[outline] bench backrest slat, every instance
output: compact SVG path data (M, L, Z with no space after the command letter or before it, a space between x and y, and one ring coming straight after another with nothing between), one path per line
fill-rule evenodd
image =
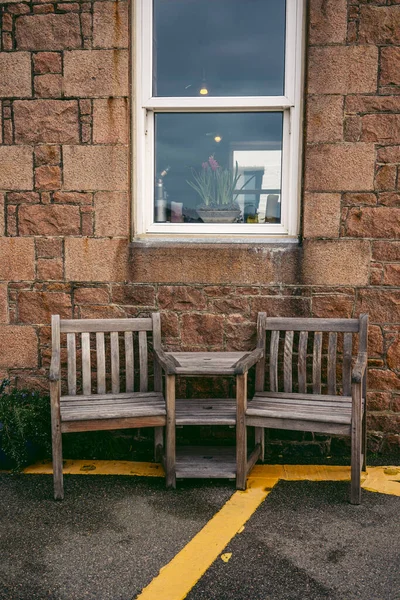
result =
M328 394L332 395L336 395L336 366L337 362L336 358L337 354L337 332L329 332L328 351Z
M284 354L284 392L292 392L292 375L293 353L293 345L294 331L285 331Z
M313 394L321 394L321 368L322 346L322 332L318 331L314 333L313 356Z
M126 391L130 392L134 391L134 356L133 333L130 331L124 331L125 353L125 361L126 383Z
M91 363L90 340L90 334L87 332L83 332L81 335L82 361L82 382L83 394L87 395L91 394Z
M96 343L97 365L97 393L102 394L106 393L106 375L105 342L105 336L104 332L96 332Z
M298 361L298 387L300 393L306 393L307 387L307 353L308 335L308 331L301 331L299 335Z
M57 325L52 328L52 344L67 353L66 361L62 363L62 379L66 384L69 395L85 394L85 395L127 392L139 391L144 392L149 391L149 374L153 374L149 364L149 349L152 338L153 346L161 347L160 315L156 313L149 318L115 319L92 319L60 320L56 317L51 321ZM154 391L162 391L162 370L154 364L154 387ZM136 381L135 374L135 364L138 372ZM148 334L152 334L151 340Z
M111 356L111 388L113 394L118 394L120 391L120 383L119 379L120 369L119 343L118 332L112 331L114 332L110 332Z
M270 352L270 387L271 391L278 391L278 365L279 343L279 331L273 331L271 335Z
M265 313L259 313L257 328L257 346L265 349L266 359L258 364L256 370L256 391L267 389L272 392L284 391L288 393L292 392L335 395L340 394L347 396L351 395L351 372L354 359L353 353L357 348L361 352L367 352L367 337L368 315L360 315L358 319L280 318L274 317L268 318ZM267 382L264 381L267 367ZM292 367L297 364L297 369Z
M68 364L68 393L71 395L76 395L76 345L75 334L69 333L67 336L67 342Z

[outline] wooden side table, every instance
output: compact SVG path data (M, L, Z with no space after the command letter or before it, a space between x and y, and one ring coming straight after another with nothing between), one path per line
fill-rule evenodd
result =
M171 446L166 454L174 458L174 464L168 464L166 470L170 475L167 480L167 487L176 487L176 478L236 478L236 488L245 490L246 480L246 472L239 467L245 463L241 454L245 445L242 440L246 438L246 428L244 416L247 402L247 370L263 357L263 350L258 348L252 352L165 352L155 348L155 354L166 373L166 401L170 418L177 425L236 425L236 455L223 447L211 450L202 448L181 448L176 454L176 442L175 427L170 428L174 435L170 434L167 443ZM236 376L236 399L176 399L176 376L192 377L207 376ZM249 469L256 461L260 451L257 445L247 462Z

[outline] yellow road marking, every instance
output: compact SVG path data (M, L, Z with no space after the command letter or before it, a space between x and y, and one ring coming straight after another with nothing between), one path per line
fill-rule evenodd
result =
M120 475L133 476L156 477L164 477L165 473L161 465L156 463L144 462L122 461L98 460L65 460L63 466L63 473L77 475ZM52 465L51 460L26 467L23 472L27 474L52 474Z
M236 491L221 509L185 547L172 559L136 598L142 600L183 600L196 583L218 557L229 542L269 494L271 486L266 487L261 479L255 479L246 491ZM268 480L275 485L279 479Z

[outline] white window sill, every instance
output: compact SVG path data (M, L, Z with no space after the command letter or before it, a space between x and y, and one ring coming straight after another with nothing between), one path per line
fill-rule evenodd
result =
M195 235L189 236L165 235L154 235L149 234L141 236L136 236L132 239L130 247L160 247L165 246L197 244L202 246L207 245L223 245L227 246L238 245L253 245L261 246L266 245L271 246L275 245L281 247L287 245L296 245L300 243L299 236L240 236L236 236L222 235L218 236L212 235Z

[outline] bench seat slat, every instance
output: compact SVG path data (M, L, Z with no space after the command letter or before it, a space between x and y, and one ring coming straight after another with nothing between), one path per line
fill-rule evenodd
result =
M262 402L250 403L245 415L270 418L285 419L292 421L300 420L305 421L317 421L323 423L331 423L351 425L351 407L344 407L340 410L332 410L324 404L320 405L316 402L316 406L296 406L292 404L287 404L283 403L270 406L265 399Z
M124 394L122 398L117 399L112 394L108 399L103 396L100 400L92 399L81 400L79 404L75 400L71 402L66 401L65 396L61 405L61 420L64 421L117 418L124 417L131 417L151 415L166 415L165 403L161 393L149 394L144 402L143 395L129 394Z

